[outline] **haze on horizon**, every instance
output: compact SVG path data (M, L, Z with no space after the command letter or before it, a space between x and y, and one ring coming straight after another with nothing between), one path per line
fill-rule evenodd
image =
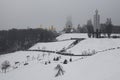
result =
M86 24L86 23L88 19L92 19L93 21L93 15L95 14L95 10L98 9L101 18L100 22L103 23L106 21L106 18L111 18L114 25L120 25L120 17L119 19L120 13L119 7L120 5L120 1L118 0L0 0L0 30L4 30L14 28L22 29L23 28L29 28L27 27L34 28L39 28L41 24L43 27L47 27L52 25L56 27L58 30L63 29L64 26L65 28L66 18L68 16L72 16L72 21L74 26L76 26L79 24L81 25Z

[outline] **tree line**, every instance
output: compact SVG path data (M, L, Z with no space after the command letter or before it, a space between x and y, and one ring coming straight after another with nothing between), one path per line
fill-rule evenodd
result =
M87 33L88 35L88 37L93 37L97 38L106 37L110 38L112 33L118 33L116 34L120 33L120 26L116 26L112 24L111 18L107 18L106 22L101 24L99 24L99 29L94 28L97 26L93 26L92 21L90 20L88 20L87 24L82 26L81 27L79 23L77 27L78 28L70 27L69 26L64 28L63 31L63 32L68 33ZM118 37L120 36L113 36L117 38Z
M106 34L109 39L110 37L111 36L113 27L114 27L112 23L111 18L109 19L108 17L107 20L105 24L101 24L99 28L100 29L97 29L95 30L91 22L92 21L88 21L87 25L86 25L88 36L88 37L92 37L101 38L102 37L101 34L105 35L103 36L104 38Z
M58 34L55 32L48 30L40 28L36 29L17 29L5 30L1 30L0 33L0 54L8 53L11 52L19 50L25 50L29 48L35 44L35 43L40 42L49 42L55 40L55 38Z

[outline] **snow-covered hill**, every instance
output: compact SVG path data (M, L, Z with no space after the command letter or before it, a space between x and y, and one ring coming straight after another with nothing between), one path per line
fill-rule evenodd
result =
M44 43L39 43L30 48L31 51L17 51L13 53L2 55L0 57L0 80L120 80L120 75L119 77L120 71L120 39L109 39L105 38L101 39L92 39L88 38L86 39L81 41L74 46L66 50L66 52L70 52L74 54L80 54L84 52L85 51L91 51L95 50L97 53L91 56L75 56L63 55L47 52L36 51L32 51L32 50L41 49L51 50L53 51L60 50L67 47L75 41L76 40L69 40L56 42ZM9 61L11 66L8 68L6 73L2 72L2 69L1 71L2 65L1 65L5 60ZM59 71L60 70L55 67L59 65L58 64L63 68L64 74L62 74L56 77L55 76Z
M90 57L88 57L85 59L80 60L70 64L64 66L65 71L66 69L66 73L65 76L60 80L75 80L73 79L78 80L119 80L120 78L119 73L120 75L120 68L119 70L120 64L120 50L113 50L111 51L103 52L99 54L94 55Z
M38 61L29 62L30 64L26 66L21 67L6 73L0 73L0 80L34 80L32 79L38 80L42 79L43 80L74 80L81 80L79 79L86 80L119 80L120 78L119 73L120 75L120 68L119 70L120 64L120 50L112 50L114 51L109 51L94 55L93 56L71 62L70 62L67 64L63 64L59 62L52 62L51 64L45 65ZM63 75L56 77L55 78L55 74L58 72L54 69L57 65L58 64L60 64L63 68L65 72L64 75Z
M54 42L42 43L38 43L34 45L34 46L29 49L30 50L46 50L57 51L62 50L62 49L67 47L75 41L76 40L67 40L65 41Z
M88 38L88 35L84 33L65 33L67 34L63 34L59 36L55 39L59 40L57 41L61 40L65 40L73 38Z
M85 52L89 52L96 51L97 52L102 51L106 51L110 49L114 49L115 48L120 47L120 39L113 39L103 38L99 39L93 38L90 38L83 40L76 45L72 48L69 49L65 52L70 52L76 54L81 54Z

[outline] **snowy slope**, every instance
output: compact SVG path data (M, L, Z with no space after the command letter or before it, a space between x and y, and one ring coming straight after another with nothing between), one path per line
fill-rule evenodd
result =
M27 57L29 54L30 57L34 56L35 57L39 56L37 55L41 53L40 52L36 52L32 51L33 52L27 51L16 51L16 52L3 55L0 56L0 63L1 63L6 60L10 61L12 65L13 64L15 64L13 63L18 61L23 62L27 61Z
M99 51L107 49L110 49L112 50L105 50L107 51L97 53L94 55L86 57L77 56L68 56L60 55L53 53L42 52L36 51L17 51L13 53L2 55L0 57L0 80L120 80L120 75L119 77L120 71L120 48L116 48L117 47L119 47L120 45L120 40L118 39L106 39L108 38L100 39L89 39L89 38L82 41L73 47L67 50L68 52L70 51L75 54L80 54L85 50L94 50ZM38 49L38 47L42 48L44 46L49 50L60 50L59 48L63 49L64 44L68 46L69 45L74 41L72 40L67 40L71 42L62 41L58 42L44 43L43 44L45 45L41 45L42 43L41 43L39 43L34 46L33 45L33 49ZM6 60L7 60L10 62L11 66L12 67L8 68L6 73L2 73L1 66L2 68L1 64ZM59 64L60 64L65 72L64 75L63 75L56 77L55 76L57 72L57 70L55 70L55 67ZM54 61L54 58L56 58L59 57L59 59L58 61ZM63 63L66 59L68 62L67 64L63 64ZM19 66L18 63L16 66L15 62L19 62ZM70 62L70 58L72 58L72 62ZM28 65L23 65L26 63L28 63ZM115 49L111 49L112 47L113 48L115 48ZM17 68L13 68L17 66ZM61 47L56 47L59 46Z
M63 80L120 80L120 75L119 77L120 71L120 52L119 54L120 50L114 50L112 51L108 51L103 53L97 54L82 60L75 62L71 64L65 65L64 69L66 70L66 73Z
M5 74L4 73L0 73L0 80L120 80L120 75L119 77L120 71L120 52L119 54L120 50L118 49L116 50L115 50L104 52L99 54L99 53L90 57L88 57L84 59L76 61L71 62L67 64L63 64L58 62L59 63L52 63L48 65L41 64L40 62L35 63L31 63L31 65L28 65L21 68L16 69ZM62 66L65 72L65 74L61 76L55 77L56 72L57 71L53 69L57 66L57 64L63 65Z
M93 38L90 38L83 40L72 48L71 48L66 51L69 52L76 54L82 54L82 52L86 51L90 52L88 51L92 52L94 49L96 52L100 51L107 50L107 49L120 47L120 39L111 39L105 38L99 39Z
M59 40L57 41L61 40L65 40L73 38L88 38L88 35L83 33L66 33L64 34L63 34L59 36L55 39Z
M11 66L10 69L9 67L6 73L3 73L0 69L0 80L33 80L33 79L37 80L41 79L44 80L48 80L53 78L53 80L56 73L57 72L53 69L55 68L57 64L63 64L63 61L66 59L70 60L68 59L72 58L70 56L66 56L50 53L51 54L44 52L28 51L18 51L16 52L4 55L1 55L0 58L0 65L6 60L8 60L10 62ZM60 57L62 58L58 61L53 61L53 57L54 58L56 57ZM81 57L74 57L71 59L76 60ZM18 65L13 64L16 62L20 62L20 64ZM28 65L24 65L24 63L28 63ZM12 68L14 67L17 66L17 68L16 69ZM30 56L28 60L27 57L27 56ZM44 56L43 58L43 54L45 54ZM50 62L49 64L48 62L49 60ZM47 62L47 63L46 65L45 62ZM0 67L1 69L1 65Z
M47 50L56 51L62 50L62 49L67 47L76 40L67 40L65 41L54 42L42 43L38 43L34 45L34 46L29 49L30 50L41 50L39 49L43 50Z

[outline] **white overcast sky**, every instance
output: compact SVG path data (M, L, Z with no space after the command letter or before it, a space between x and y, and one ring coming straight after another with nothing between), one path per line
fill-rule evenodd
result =
M109 17L107 18L111 17L112 19L113 24L118 25L120 25L120 0L0 0L0 30L4 29L19 28L27 28L28 26L32 28L38 28L41 24L45 27L52 25L57 27L58 29L62 29L65 25L66 21L66 17L68 16L72 16L72 21L74 26L80 24L82 25L87 23L85 22L89 19L93 19L94 12L97 8L99 11L99 13L101 17L101 23L105 22L106 18Z

